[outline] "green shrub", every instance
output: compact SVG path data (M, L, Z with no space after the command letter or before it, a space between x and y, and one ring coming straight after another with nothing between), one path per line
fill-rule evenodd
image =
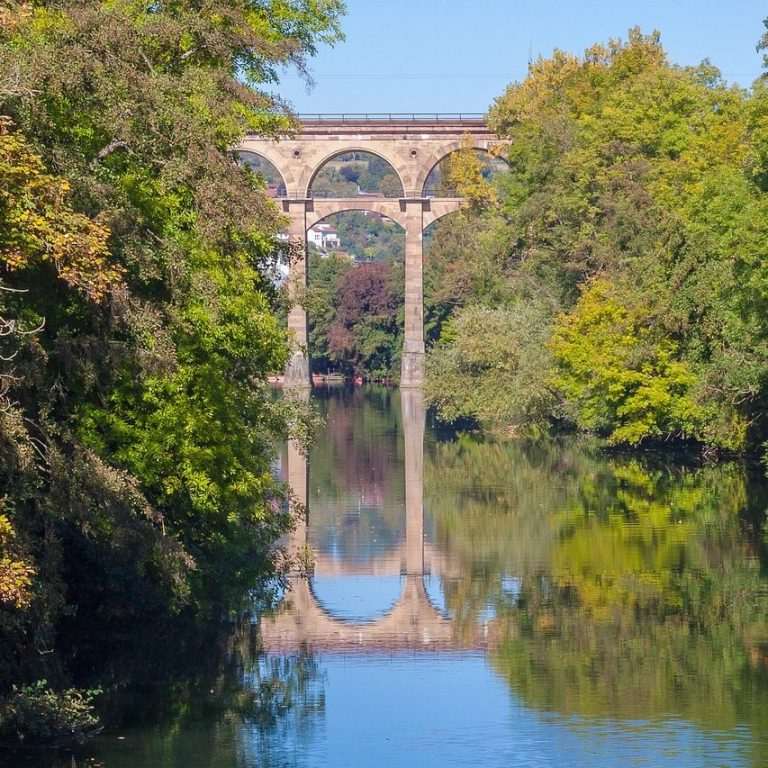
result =
M46 680L41 680L32 685L19 688L14 686L11 693L0 704L0 741L22 743L36 743L43 744L56 742L81 741L100 730L99 719L94 712L92 701L101 691L95 690L83 691L72 689L56 692L49 688Z

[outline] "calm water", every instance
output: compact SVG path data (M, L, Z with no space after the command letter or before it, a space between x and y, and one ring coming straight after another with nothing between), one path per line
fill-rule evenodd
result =
M764 487L740 465L701 466L656 456L606 456L576 440L527 445L438 434L426 418L420 395L373 388L316 393L327 424L307 464L295 450L285 450L281 470L308 511L308 527L300 527L285 545L309 568L310 579L295 576L278 610L235 634L224 660L160 690L149 689L121 715L120 725L55 765L185 768L400 766L649 766L768 766L768 581Z

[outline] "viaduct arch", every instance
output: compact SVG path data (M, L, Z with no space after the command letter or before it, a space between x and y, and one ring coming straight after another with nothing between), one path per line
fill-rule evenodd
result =
M406 498L405 575L403 587L397 603L384 615L374 621L352 622L334 617L320 605L313 592L310 579L299 573L289 579L290 591L284 603L274 615L261 617L260 636L264 649L271 652L293 653L305 648L315 651L338 651L353 650L357 652L402 651L419 652L484 649L493 635L493 626L477 626L460 632L458 626L433 605L424 586L425 558L423 504L423 444L425 424L425 410L422 393L416 387L401 391L405 440L405 492ZM306 460L294 445L289 445L286 476L298 502L306 510L308 498L308 473ZM301 556L307 545L307 518L302 515L286 546L291 557Z
M294 136L273 140L257 136L248 136L234 150L258 154L270 161L282 175L288 193L280 202L289 219L290 258L288 284L291 303L288 321L296 346L287 367L285 379L286 386L311 387L308 347L307 312L299 303L307 281L306 258L308 228L328 215L348 210L369 210L388 216L405 229L405 322L400 388L421 387L424 379L423 288L423 232L434 221L462 207L462 198L425 197L424 190L428 175L439 162L462 146L462 137L469 135L474 148L489 151L498 140L480 116L448 115L393 115L319 115L302 119L302 129ZM328 160L340 154L355 151L372 153L389 162L401 180L404 195L400 198L370 200L354 198L311 198L309 194L313 178Z

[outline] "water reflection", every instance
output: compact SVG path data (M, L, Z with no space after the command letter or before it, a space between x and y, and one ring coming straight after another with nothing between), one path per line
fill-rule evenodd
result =
M335 388L327 392L320 392L317 400L327 425L318 436L311 457L311 508L312 524L309 531L309 543L314 554L316 574L400 575L400 547L404 537L404 474L402 464L404 460L403 424L397 392L383 388L372 389L369 396L363 396L360 389Z
M303 560L311 572L309 576L297 572L290 578L288 594L278 613L264 617L261 622L261 638L266 651L272 653L290 653L305 648L311 651L341 651L350 649L381 652L467 650L484 648L487 643L487 624L461 628L432 603L425 586L424 511L423 507L425 406L422 391L405 390L400 393L404 453L405 539L386 549L387 557L373 557L378 576L397 564L401 578L401 590L396 602L380 616L363 621L353 621L332 613L318 597L317 579L330 574L340 579L343 590L344 577L356 574L355 562L323 551L313 552L308 543L308 529L303 509L299 510L299 521L287 544L289 553L308 553ZM307 459L289 445L285 475L301 486L291 485L298 500L308 498L308 482ZM367 487L358 474L355 484L360 499L367 491Z
M315 550L315 571L307 579L295 579L281 612L263 622L264 647L285 653L304 646L320 653L483 650L494 674L506 682L514 700L536 712L557 714L559 727L588 741L620 740L638 750L637 765L665 765L671 756L693 765L762 765L768 710L768 604L764 485L739 464L704 466L668 457L607 456L573 439L534 445L463 438L443 440L430 431L424 451L424 406L418 393L403 392L393 431L374 428L371 436L357 419L371 404L326 400L329 421L343 424L327 438L341 443L312 455L312 476L329 477L328 458L361 452L350 460L355 473L338 472L334 478L335 500L319 482L310 501L310 527L301 533ZM377 472L368 463L377 451L388 472L402 472L405 519L397 518L397 486L379 469L376 492L367 483ZM372 614L344 613L345 602L374 598L385 574L390 576L388 591ZM348 529L341 539L327 533L337 524ZM349 551L366 540L367 557ZM338 515L347 502L346 518L327 516L330 505ZM358 578L349 593L341 586L350 578ZM355 440L349 440L348 424L355 424ZM392 589L398 566L400 593ZM319 506L317 523L313 522L315 500ZM376 498L367 508L360 500Z
M419 393L357 388L318 393L318 402L328 422L308 460L289 445L282 464L303 515L287 546L299 565L281 606L259 622L261 655L252 648L231 652L226 670L175 696L174 716L150 713L119 732L127 738L118 744L113 731L82 753L108 766L291 766L537 766L767 766L768 762L768 562L765 483L741 464L700 465L684 458L606 455L574 439L529 445L440 434L427 422Z

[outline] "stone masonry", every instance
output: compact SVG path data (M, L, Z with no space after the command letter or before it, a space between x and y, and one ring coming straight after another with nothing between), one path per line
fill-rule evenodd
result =
M307 387L311 385L308 346L307 313L299 302L307 281L306 260L306 234L309 227L331 214L349 210L368 210L385 215L402 226L405 231L405 327L400 388L420 387L424 380L423 290L423 232L434 221L460 208L463 199L425 197L424 188L428 175L440 161L461 147L463 136L470 135L474 148L488 151L498 141L480 118L444 117L393 116L383 118L332 116L303 120L300 132L292 137L270 140L255 136L245 138L235 150L252 152L269 160L282 175L288 193L279 201L289 218L290 268L288 283L292 303L288 323L296 344L285 374L286 386ZM405 195L401 198L370 199L358 198L311 198L309 194L313 179L326 162L340 154L354 151L372 153L389 162L400 179Z

